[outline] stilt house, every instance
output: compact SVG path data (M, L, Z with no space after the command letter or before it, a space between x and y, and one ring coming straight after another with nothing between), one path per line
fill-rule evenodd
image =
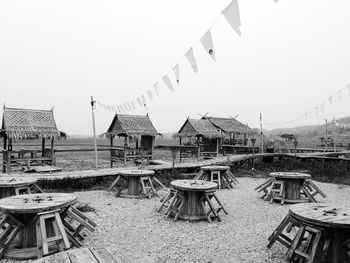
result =
M119 160L123 160L126 165L127 160L138 159L152 159L154 143L155 136L160 135L155 128L148 115L130 115L116 114L111 124L106 133L106 136L110 138L111 154L111 167L113 167L113 163ZM124 143L122 147L114 146L113 141L116 136L124 138ZM130 141L134 141L134 145L130 145Z
M14 108L8 108L4 107L3 111L2 126L0 133L0 136L3 140L3 167L2 172L10 172L17 169L30 168L31 165L35 165L46 164L53 165L55 164L54 139L58 139L60 136L60 132L57 128L53 113L53 110L38 110ZM15 149L14 144L15 141L24 140L30 140L41 139L41 150L25 149ZM45 144L46 140L50 140L50 148L47 148Z

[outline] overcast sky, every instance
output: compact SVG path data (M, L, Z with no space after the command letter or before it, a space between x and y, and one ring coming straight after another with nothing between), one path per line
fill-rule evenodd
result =
M100 103L113 106L129 102L144 94L179 62L181 85L172 92L161 82L159 86L159 97L146 103L147 108L139 107L127 114L149 114L159 132L178 131L187 117L200 118L200 114L225 117L238 115L237 119L254 127L259 126L259 113L263 113L264 127L268 129L276 127L318 123L323 123L325 118L331 119L349 115L350 91L344 89L339 102L336 91L346 87L350 80L350 0L280 0L277 4L272 0L239 0L242 38L234 32L221 13L231 0L177 0L119 1L60 0L22 1L0 1L0 103L5 103L7 107L49 109L53 107L58 128L70 134L92 134L91 108L89 103L91 95ZM96 112L97 133L105 132L115 114L99 107ZM198 41L210 27L212 31L216 61L212 61ZM199 73L194 73L187 60L181 58L192 45L198 63ZM320 110L317 117L314 108L319 105L326 100L324 114ZM311 115L287 124L311 110ZM334 94L333 105L327 99ZM174 81L172 72L168 76Z

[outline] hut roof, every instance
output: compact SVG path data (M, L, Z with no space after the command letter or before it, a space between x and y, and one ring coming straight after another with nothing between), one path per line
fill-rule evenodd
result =
M35 110L31 109L9 108L4 107L3 114L2 122L2 126L0 136L3 137L6 135L10 138L15 139L23 139L46 138L60 138L60 132L57 128L53 114L53 110Z
M177 136L182 137L187 137L198 136L200 135L204 137L211 138L218 138L222 137L222 135L218 130L209 120L205 119L187 119L186 121L181 128L178 133Z
M234 133L238 134L251 133L254 131L246 125L233 118L232 118L210 117L206 116L201 119L206 119L210 121L214 126L226 133Z
M160 135L155 128L148 115L142 116L144 115L130 115L116 114L106 134L107 136L120 135L126 135L130 136L139 135L149 135L153 136Z

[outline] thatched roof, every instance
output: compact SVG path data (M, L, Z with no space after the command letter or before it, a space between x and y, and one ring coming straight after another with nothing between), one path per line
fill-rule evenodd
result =
M128 115L116 114L106 134L108 137L117 135L118 136L129 136L148 135L153 136L160 135L155 128L147 114L146 116L140 115Z
M225 133L231 133L240 134L249 133L253 133L252 129L250 128L246 125L240 122L233 118L229 118L211 117L205 116L201 119L206 119L210 121L214 126L221 130Z
M53 114L53 110L34 110L30 109L8 108L4 107L3 113L2 124L0 135L2 137L6 136L13 139L24 139L47 138L60 138L60 132L57 128Z
M205 119L187 119L183 125L182 126L177 135L179 137L189 137L202 136L208 138L218 138L222 137L222 135L218 130L209 120Z

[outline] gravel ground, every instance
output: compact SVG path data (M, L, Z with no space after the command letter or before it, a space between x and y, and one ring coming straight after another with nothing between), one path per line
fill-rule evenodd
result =
M159 257L166 262L257 262L283 262L285 248L276 242L272 249L267 249L267 238L287 213L289 205L271 204L259 198L260 194L254 191L255 187L264 182L267 178L239 178L239 185L236 189L218 191L218 195L228 211L228 215L222 215L222 222L213 221L211 224L205 221L199 222L189 222L180 220L176 222L155 212L156 207L160 204L159 197L148 199L136 199L116 198L113 193L105 191L92 191L76 192L79 201L88 204L97 210L93 212L85 213L99 225L94 233L88 233L84 242L84 246L110 246L127 247L133 250L147 253L155 258ZM318 195L319 202L336 202L340 205L348 203L350 192L350 186L315 182L327 195L326 200ZM16 262L5 260L1 262Z

